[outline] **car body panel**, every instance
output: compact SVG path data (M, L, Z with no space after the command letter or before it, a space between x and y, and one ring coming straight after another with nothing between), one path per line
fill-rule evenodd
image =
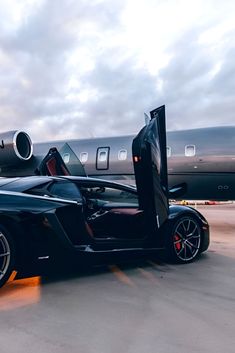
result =
M99 179L78 177L51 177L49 176L39 177L33 176L35 177L26 177L20 178L6 185L7 188L13 190L17 189L22 192L2 191L1 190L4 186L0 187L0 209L3 212L9 211L11 213L24 212L28 212L31 214L35 213L50 212L59 208L73 206L77 213L79 205L83 206L81 202L73 201L66 199L57 198L52 196L43 196L46 189L41 189L42 195L34 195L34 191L37 186L46 185L50 185L53 183L59 183L64 180L68 183L74 183L79 187L113 187L123 191L132 193L138 196L136 189L133 187ZM170 205L167 221L173 220L183 213L191 213L200 218L201 220L205 218L197 211L189 207L177 205ZM108 209L116 209L120 208L120 203L115 203L115 200L102 208ZM94 244L94 241L90 237L87 237L87 232L83 232L86 236L79 244L89 243L89 241ZM143 247L146 240L146 236L141 239L137 240L138 246L142 243ZM133 207L133 205L125 203L121 205L123 209ZM77 217L70 212L70 218L69 222L72 222L73 217ZM154 241L156 241L156 233L155 235ZM146 229L146 234L150 234L149 233ZM133 239L127 239L129 240L133 242ZM17 184L15 188L14 183ZM109 239L108 242L112 243ZM75 226L72 227L74 230Z
M144 210L146 217L146 223L150 228L152 232L161 227L162 224L167 220L168 212L168 192L166 156L165 118L165 107L163 106L151 112L151 120L149 124L142 129L133 141L132 149L133 153L133 160L140 207Z

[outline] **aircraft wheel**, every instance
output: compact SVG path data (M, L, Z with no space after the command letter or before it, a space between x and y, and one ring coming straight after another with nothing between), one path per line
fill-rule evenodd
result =
M167 242L166 247L167 258L174 262L183 263L187 263L191 262L199 255L200 251L202 232L201 227L198 221L193 217L189 215L185 215L177 220L175 222L168 230Z
M15 259L15 248L13 240L11 236L7 230L1 224L0 227L0 287L2 287L9 278L13 270Z

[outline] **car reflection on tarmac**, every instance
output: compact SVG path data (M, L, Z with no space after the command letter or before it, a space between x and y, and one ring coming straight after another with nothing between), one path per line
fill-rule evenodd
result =
M19 280L14 280L11 277L6 285L6 286L1 289L0 294L0 311L7 311L15 309L34 304L39 302L41 297L41 277L37 276L38 277L32 277Z

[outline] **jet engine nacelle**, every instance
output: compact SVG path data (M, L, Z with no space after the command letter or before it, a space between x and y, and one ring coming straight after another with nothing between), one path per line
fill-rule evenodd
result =
M0 133L0 166L13 166L21 162L28 161L32 157L33 151L33 145L29 135L22 131L15 130L17 131L11 131Z

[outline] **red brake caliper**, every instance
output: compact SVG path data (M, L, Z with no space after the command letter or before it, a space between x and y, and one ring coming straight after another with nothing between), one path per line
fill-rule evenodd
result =
M179 242L175 244L175 248L178 250L182 249L181 248L181 242ZM176 233L174 236L174 242L178 241L179 239L180 241L180 238Z

